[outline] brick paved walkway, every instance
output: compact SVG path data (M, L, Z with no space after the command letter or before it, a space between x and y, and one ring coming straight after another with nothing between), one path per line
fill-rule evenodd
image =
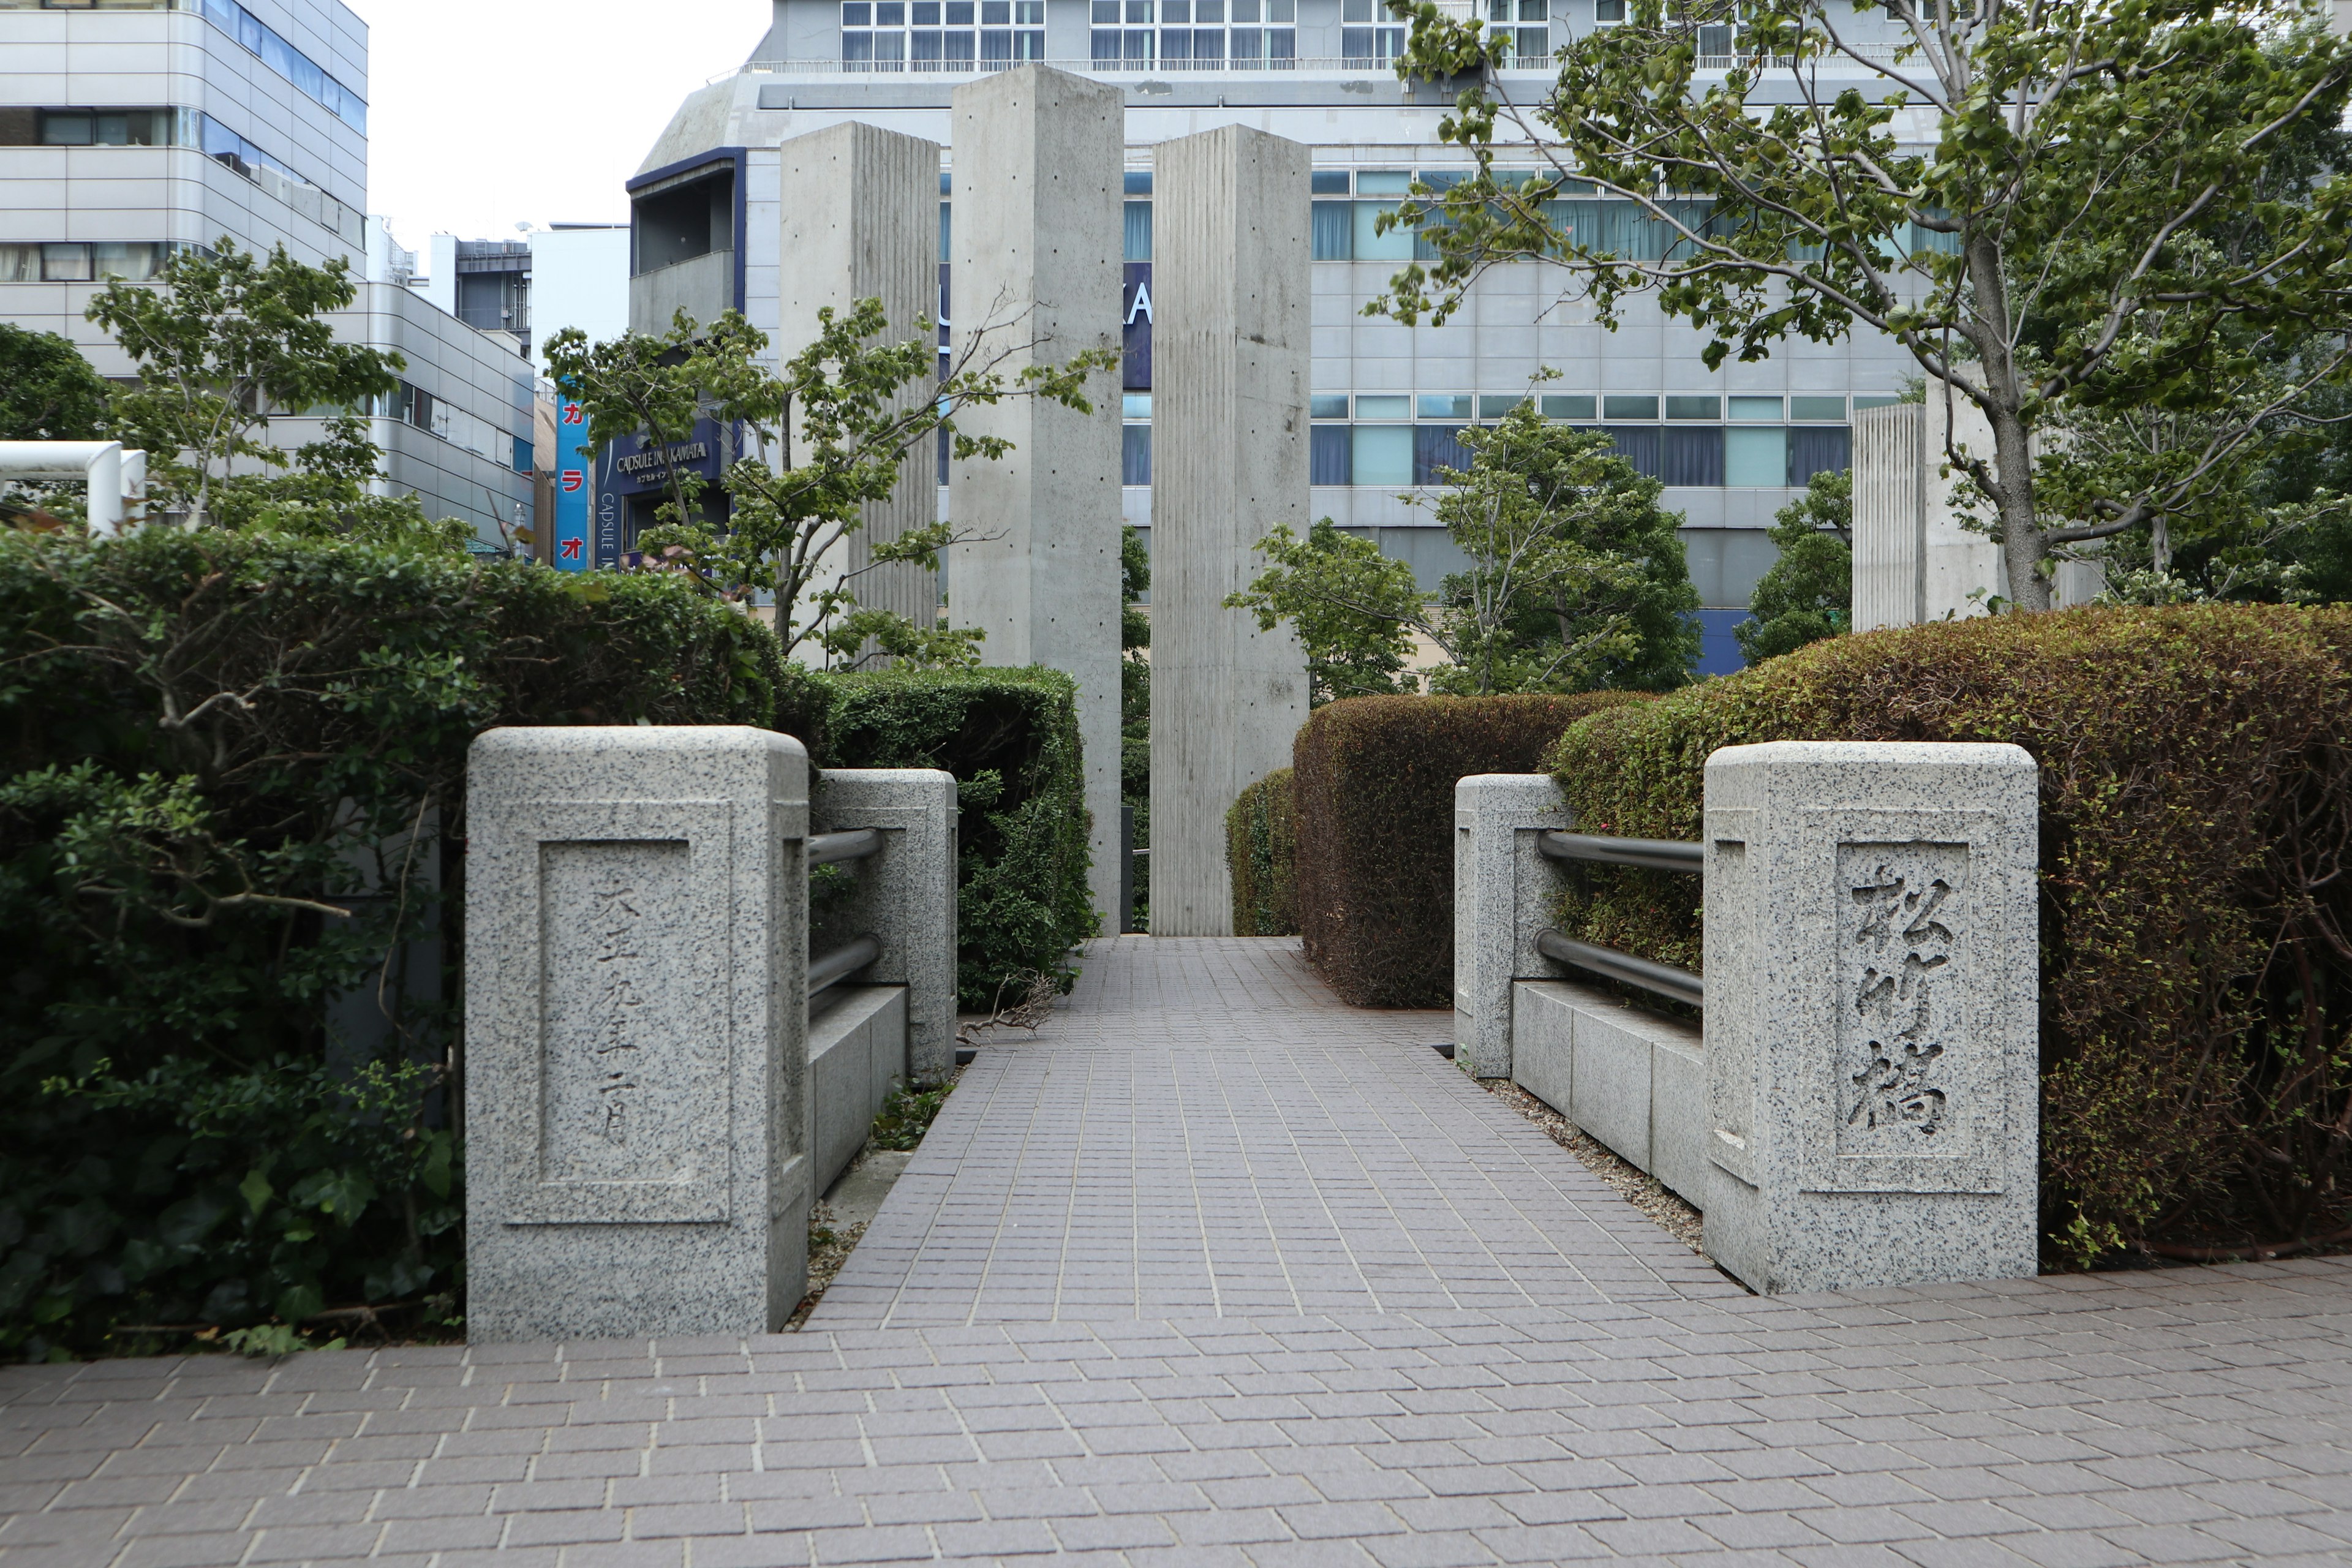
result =
M213 1357L0 1372L0 1567L284 1563L721 1565L1061 1558L1107 1563L1429 1565L1617 1560L1817 1565L2331 1563L2352 1562L2352 1265L2337 1260L1772 1300L1752 1299L1643 1222L1565 1154L1424 1047L1443 1016L1350 1013L1329 1003L1280 942L1127 941L1097 948L1076 996L1039 1039L983 1053L806 1333L759 1339L310 1353L274 1365Z

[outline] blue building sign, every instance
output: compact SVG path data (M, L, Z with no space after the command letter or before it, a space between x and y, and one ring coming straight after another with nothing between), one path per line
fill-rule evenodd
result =
M584 571L593 563L591 548L591 517L593 497L592 456L581 449L585 445L586 417L582 404L567 394L558 402L553 563L561 571Z

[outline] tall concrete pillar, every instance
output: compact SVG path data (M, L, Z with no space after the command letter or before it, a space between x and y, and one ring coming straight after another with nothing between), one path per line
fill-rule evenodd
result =
M819 336L819 309L831 306L839 319L861 299L880 299L887 324L884 341L896 343L919 335L917 319L936 314L940 146L933 142L859 122L847 122L787 140L781 146L782 257L779 325L774 339L781 363L802 352ZM827 565L826 582L857 572L851 586L862 606L898 613L926 626L938 613L938 574L904 562L867 570L873 546L937 521L936 437L925 437L908 455L890 499L866 506L864 525ZM929 394L928 380L908 387L905 400L917 403Z
M1304 534L1308 520L1310 342L1309 154L1306 146L1241 126L1229 126L1163 143L1155 151L1151 876L1150 921L1154 935L1231 935L1231 880L1225 859L1224 816L1241 789L1289 763L1293 738L1308 715L1307 661L1290 627L1262 633L1249 615L1223 607L1225 595L1245 587L1263 564L1252 546L1277 523Z
M1003 458L957 462L951 473L951 511L958 529L980 536L951 550L950 610L954 624L983 629L982 660L993 666L1048 665L1075 678L1090 826L1091 893L1107 931L1116 932L1120 750L1120 391L1115 368L1094 378L1087 415L1047 401L1015 396L958 416L966 433L1005 437L1014 448ZM1087 350L1117 349L1120 342L1124 110L1118 89L1033 64L960 85L952 93L954 351L1013 380L1030 363L1060 363Z

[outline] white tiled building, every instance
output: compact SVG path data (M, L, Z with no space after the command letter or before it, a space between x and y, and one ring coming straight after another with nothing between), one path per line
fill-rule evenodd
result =
M173 248L211 246L223 237L262 255L278 244L305 264L343 257L367 282L338 328L350 339L400 352L408 360L402 393L375 411L374 439L387 450L385 489L418 493L430 515L465 517L488 540L530 499L531 374L512 335L477 331L367 265L367 27L338 0L0 0L0 319L72 338L105 375L126 376L131 364L82 311L107 278L151 278ZM316 420L276 418L272 438L290 447L316 437Z
M1491 273L1448 326L1409 328L1360 313L1414 251L1411 235L1374 233L1415 172L1444 176L1471 161L1436 138L1454 93L1439 84L1403 85L1390 68L1404 30L1375 0L772 0L772 30L741 71L689 97L631 183L636 219L631 319L640 329L665 325L678 305L705 319L730 303L772 331L778 307L777 144L841 120L866 121L947 144L950 93L974 72L1032 58L1118 83L1127 90L1129 313L1151 258L1150 152L1160 141L1238 121L1313 147L1315 514L1375 538L1432 584L1460 558L1427 513L1397 499L1438 461L1460 461L1451 432L1527 395L1540 368L1561 374L1534 389L1557 417L1606 426L1633 460L1666 481L1665 505L1684 513L1691 572L1706 605L1709 670L1738 666L1731 630L1774 552L1763 531L1814 468L1845 466L1851 409L1893 399L1912 365L1908 354L1867 331L1829 347L1792 340L1762 363L1706 370L1699 334L1634 299L1612 333L1577 304L1557 302L1559 277L1528 264ZM1500 73L1507 95L1525 101L1549 84L1551 47L1623 16L1623 0L1476 0L1543 68ZM1129 381L1127 515L1149 528L1149 387ZM1594 203L1575 220L1640 235L1629 203ZM1823 64L1824 92L1843 75L1873 92L1886 84L1865 66ZM1845 22L1854 37L1879 37L1884 14L1857 13Z

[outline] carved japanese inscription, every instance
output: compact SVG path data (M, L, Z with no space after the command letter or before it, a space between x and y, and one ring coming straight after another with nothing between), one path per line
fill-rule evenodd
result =
M1975 1107L1969 1105L1968 1019L1959 1005L1969 943L1966 845L1940 843L1848 843L1838 848L1838 1147L1840 1155L1958 1155Z
M667 1182L690 1177L696 1163L693 1093L696 1070L681 986L690 976L685 921L688 909L688 845L667 841L546 843L541 858L544 1027L541 1174L546 1182Z

